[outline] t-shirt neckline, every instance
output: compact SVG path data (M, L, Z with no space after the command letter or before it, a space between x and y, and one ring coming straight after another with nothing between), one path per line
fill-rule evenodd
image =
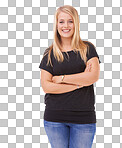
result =
M67 53L75 51L73 50L75 49L68 51L60 51L63 53Z

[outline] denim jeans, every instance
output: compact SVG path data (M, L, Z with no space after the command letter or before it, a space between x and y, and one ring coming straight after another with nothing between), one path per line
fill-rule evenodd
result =
M48 121L44 120L44 127L50 143L51 144L51 148L92 148L92 145L95 133L96 133L96 123L84 124L67 123L55 122Z

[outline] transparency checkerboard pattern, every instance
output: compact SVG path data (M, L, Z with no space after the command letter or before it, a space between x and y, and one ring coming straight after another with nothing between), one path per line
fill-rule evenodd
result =
M54 14L57 8L66 4L71 5L76 8L79 14L80 22L80 34L82 39L91 41L96 47L96 49L101 61L100 68L100 78L94 85L96 97L96 104L97 126L96 134L93 143L93 148L122 148L122 59L122 32L119 30L122 30L122 1L118 0L100 0L102 1L88 0L83 1L77 0L52 0L54 1L46 0L5 0L0 2L0 148L49 148L51 147L44 129L43 120L43 115L45 106L44 101L44 94L40 81L40 71L39 66L45 49L53 42L53 24Z

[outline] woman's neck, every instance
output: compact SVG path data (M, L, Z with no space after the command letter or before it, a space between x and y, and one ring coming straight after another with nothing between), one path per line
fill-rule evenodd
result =
M65 39L67 38L63 39L62 40L62 44L61 45L63 49L71 49L71 39Z

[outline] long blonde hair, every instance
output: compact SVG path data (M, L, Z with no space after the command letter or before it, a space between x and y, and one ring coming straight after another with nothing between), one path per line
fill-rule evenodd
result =
M50 61L50 63L53 67L51 60L51 51L53 50L54 57L59 61L57 62L63 62L64 58L63 54L62 54L61 50L63 50L61 46L61 40L60 35L57 30L57 26L58 18L59 13L62 12L67 13L72 16L75 28L74 35L73 33L71 44L72 49L74 49L74 51L78 53L79 50L80 55L86 65L87 59L87 55L86 57L87 52L87 48L89 51L88 41L82 41L80 37L80 25L79 18L77 10L73 7L69 5L65 5L60 7L56 10L54 17L54 22L53 26L54 38L52 45L48 47L46 51L45 49L44 57L47 53L49 53L48 56L48 60L47 65L48 65Z

